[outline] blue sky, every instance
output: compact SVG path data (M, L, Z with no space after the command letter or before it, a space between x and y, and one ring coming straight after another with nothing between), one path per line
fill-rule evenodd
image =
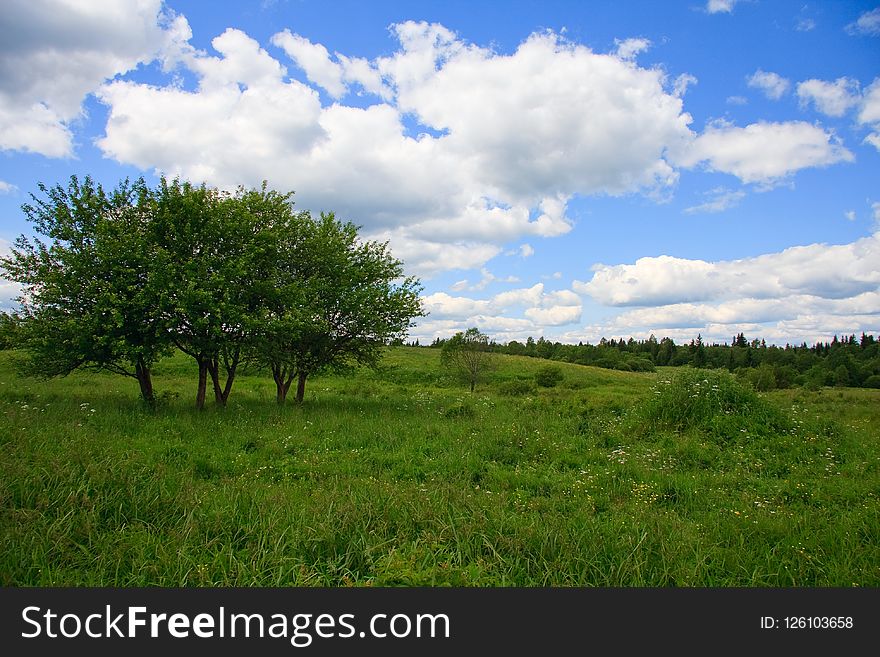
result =
M8 0L0 24L0 250L31 229L19 208L40 183L64 183L71 174L90 174L109 187L125 177L170 175L226 188L261 184L294 193L298 209L329 210L362 226L365 238L387 240L410 273L422 278L427 315L411 334L424 342L474 325L499 341L539 336L572 342L647 335L726 342L737 332L779 343L830 339L831 335L880 331L880 6L874 2L787 2L780 0L694 0L690 2L321 2L282 0L257 2ZM0 305L10 306L16 287L0 281Z

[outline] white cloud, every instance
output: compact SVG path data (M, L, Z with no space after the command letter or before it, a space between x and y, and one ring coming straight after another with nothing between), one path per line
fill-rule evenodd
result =
M739 106L748 104L748 99L742 96L731 96L726 99L726 103L732 105L737 105Z
M829 339L835 334L875 332L880 321L880 232L845 245L814 244L739 260L712 262L663 256L639 259L631 265L596 265L590 282L574 281L571 290L546 291L542 285L512 290L481 300L438 294L425 298L440 313L421 323L414 334L430 339L444 332L477 324L499 341L541 336L567 342L596 342L603 337L646 339L650 335L671 337L681 344L701 334L706 342L724 342L740 332L778 344ZM622 311L599 323L579 326L583 308L578 294L587 294L602 305L622 307ZM872 203L872 212L880 223L880 202Z
M520 282L518 278L512 275L502 278L500 278L491 273L488 269L484 268L480 269L481 279L476 284L463 288L473 291L482 290L486 288L489 284L498 282L503 283L515 283Z
M880 202L874 202L871 206L873 213L873 218L876 222L880 222Z
M311 43L308 39L292 33L288 30L284 31L273 36L271 40L272 44L283 49L291 59L295 61L298 66L304 70L309 81L322 87L334 98L339 98L345 94L347 90L346 86L343 82L343 70L340 64L331 60L329 53L323 45Z
M571 229L566 203L574 195L649 193L673 187L679 175L666 156L693 138L681 99L668 90L663 70L642 68L616 54L599 54L550 32L532 35L507 56L466 43L442 25L409 22L392 27L400 48L392 54L371 61L349 58L285 30L271 39L305 73L309 81L339 100L326 107L314 87L287 77L286 68L243 32L230 29L212 41L215 55L180 45L176 60L196 75L197 87L155 86L120 80L102 86L98 97L110 108L105 136L96 142L106 156L121 162L227 188L259 184L266 177L274 188L295 190L298 208L330 210L363 226L366 236L387 239L413 272L426 275L445 269L479 267L501 250L501 246L526 236L558 237ZM380 101L366 107L344 103L354 84ZM404 125L405 114L415 118L425 132L415 135Z
M0 130L0 150L29 151L51 157L69 157L73 155L73 138L69 125L82 116L83 99L106 80L179 49L179 44L190 37L189 27L185 19L163 8L161 0L141 0L131 3L122 3L111 0L96 0L89 2L71 2L59 0L7 0L0 15Z
M711 262L663 256L639 259L633 264L609 266L596 265L593 279L588 282L575 281L573 287L577 292L590 295L601 304L631 308L603 322L560 333L558 338L571 342L582 340L595 342L602 337L646 339L649 335L670 337L680 343L694 339L699 332L707 342L729 341L733 335L742 332L751 337L761 337L772 343L830 340L833 335L876 331L880 321L880 236L879 232L850 244L838 245L814 244L740 260ZM880 222L879 202L872 204L876 217Z
M841 117L852 107L860 101L859 85L858 81L842 77L833 82L828 82L816 79L812 79L801 82L797 85L797 94L802 105L812 103L818 111L833 117Z
M789 80L773 72L766 72L759 69L747 79L748 86L754 88L760 89L768 98L775 100L779 100L788 90L791 84Z
M858 116L859 123L864 124L875 124L880 123L880 78L876 78L864 91L863 97Z
M810 18L800 18L796 24L795 30L805 32L812 31L817 25L815 20Z
M625 60L634 60L638 54L649 49L651 45L651 41L644 38L630 38L623 40L615 39L616 51L617 56Z
M856 34L872 36L876 36L880 35L880 7L865 12L853 23L847 25L846 29L851 34Z
M880 280L880 232L847 245L815 244L790 248L781 252L738 260L711 262L663 256L640 258L634 264L614 265L595 265L593 278L587 283L576 281L573 287L578 292L588 294L601 303L614 306L663 305L703 301L742 298L781 298L804 295L826 299L843 299L878 289Z
M580 321L582 310L581 297L570 290L546 291L542 282L530 287L505 291L486 299L476 299L460 296L453 296L440 292L422 297L423 306L429 313L428 320L420 323L415 335L430 337L430 329L448 331L456 326L460 328L474 325L487 328L492 328L505 333L516 332L516 335L541 335L546 327L567 325ZM455 323L435 325L438 321ZM522 317L511 316L521 313Z
M687 90L690 85L694 85L698 83L698 79L694 76L689 74L680 74L675 80L673 84L673 94L677 97L683 97L687 91Z
M799 316L806 307L813 313L844 315L867 315L880 313L880 293L875 291L844 300L829 300L807 295L798 295L777 299L767 299L743 298L715 304L674 304L630 311L617 316L614 321L617 326L624 327L628 325L649 326L660 329L669 328L694 328L715 324L721 325L744 324L762 324L790 319Z
M0 195L11 194L18 190L17 186L16 186L5 181L0 180Z
M880 151L880 78L876 78L864 91L857 118L858 124L870 126L875 132L867 136L864 141L872 145Z
M532 320L535 324L545 326L557 326L569 324L580 321L583 308L579 305L573 306L563 306L559 305L546 308L535 307L527 309L524 314L528 319Z
M706 7L706 11L711 14L720 13L732 13L734 7L739 0L707 0Z
M519 254L522 258L526 258L531 256L535 253L534 248L530 245L526 243L519 246Z
M699 205L686 208L684 212L688 214L717 213L722 212L737 205L741 199L745 196L745 192L741 190L732 190L722 187L718 187L706 193L711 199Z
M779 123L762 122L754 123L742 128L723 121L715 121L679 156L679 162L686 166L694 166L704 161L710 170L733 174L745 183L774 184L803 168L826 166L840 162L850 162L854 160L852 153L842 146L833 135L814 125L798 121Z
M856 217L856 215L855 211L851 210L844 212L844 215L847 220L851 221L855 221Z

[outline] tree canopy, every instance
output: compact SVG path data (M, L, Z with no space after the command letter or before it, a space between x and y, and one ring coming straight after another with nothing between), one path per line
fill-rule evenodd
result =
M137 378L144 400L154 402L151 372L158 359L176 348L194 358L199 370L196 405L203 408L210 376L217 405L226 405L239 365L247 359L269 366L278 387L278 401L283 402L293 378L298 379L297 400L302 402L306 378L325 368L338 368L350 363L375 364L385 343L405 337L414 317L421 315L418 279L403 277L403 263L391 256L387 243L361 241L355 224L339 222L331 212L315 219L307 212L294 212L291 196L267 189L239 189L232 193L163 178L154 190L142 180L124 181L109 193L91 179L71 178L67 187L38 185L43 196L22 207L39 238L18 237L10 256L0 260L0 267L8 279L22 284L21 309L15 319L31 372L48 376L62 375L82 367L101 368Z
M456 372L469 383L471 393L473 393L476 385L480 378L490 366L490 360L491 356L488 336L480 332L475 326L463 332L458 332L443 344L441 355L441 364Z

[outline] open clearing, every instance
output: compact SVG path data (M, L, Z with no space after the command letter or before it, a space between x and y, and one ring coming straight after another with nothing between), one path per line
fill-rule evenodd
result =
M880 586L880 389L786 389L758 397L762 401L715 415L683 406L664 417L655 397L677 409L664 380L684 369L707 382L694 395L711 394L727 380L703 369L663 368L656 374L627 373L559 363L565 380L550 389L530 385L547 361L505 355L473 395L439 368L439 349L399 347L389 350L379 369L311 379L303 406L276 407L274 385L269 375L245 372L237 379L228 408L198 411L193 406L196 368L182 355L162 361L155 370L159 409L150 412L138 399L135 381L107 374L80 373L49 381L18 378L13 367L14 352L0 352L0 585L11 586Z

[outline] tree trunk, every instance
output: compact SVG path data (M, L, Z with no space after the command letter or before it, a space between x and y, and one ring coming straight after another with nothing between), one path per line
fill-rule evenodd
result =
M199 368L199 375L196 402L196 408L200 410L204 409L207 383L208 363L206 359L200 357L197 360Z
M143 362L143 360L139 358L135 366L135 372L140 388L141 394L145 402L152 407L155 405L155 397L151 377L151 370Z
M293 373L288 371L287 367L275 364L272 364L272 370L273 378L276 384L276 400L279 405L283 405L294 377Z
M471 379L470 384L470 392L473 393L475 388L475 380L473 379Z
M220 406L225 407L232 388L240 358L240 349L236 349L231 361L224 359L224 367L226 374L226 380L222 390L220 384L220 357L216 356L210 361L209 371L211 375L213 387L215 395L215 402Z
M211 361L208 368L211 377L215 398L215 403L220 406L225 406L226 402L219 381L219 363L218 358L214 357Z
M301 404L303 402L307 373L301 372L298 375L296 398L296 403Z

